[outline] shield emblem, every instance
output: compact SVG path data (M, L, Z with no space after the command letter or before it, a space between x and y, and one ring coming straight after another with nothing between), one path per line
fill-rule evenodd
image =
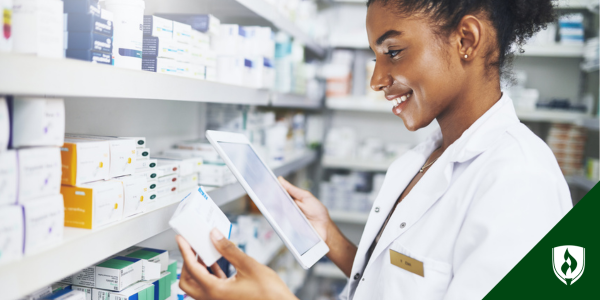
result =
M552 260L554 273L561 281L567 285L571 285L577 281L583 274L585 266L585 250L583 247L568 245L562 246L552 248Z

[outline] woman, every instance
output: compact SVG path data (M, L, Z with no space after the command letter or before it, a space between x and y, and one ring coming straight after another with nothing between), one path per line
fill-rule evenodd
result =
M376 67L370 84L375 91L384 91L387 99L394 103L393 113L400 117L410 131L418 130L437 120L440 130L392 164L373 208L358 247L349 242L331 220L325 207L308 192L298 189L281 178L281 182L330 248L328 256L350 279L340 298L350 299L482 299L519 261L572 207L569 190L553 155L545 143L519 122L511 100L500 90L500 78L512 45L519 45L554 18L551 0L369 0L368 4L367 29L370 46L376 56ZM188 244L179 236L178 241L186 262L181 277L181 288L196 299L295 299L273 271L243 254L217 231L211 234L216 247L238 270L237 276L226 279L217 268L214 277L196 260Z

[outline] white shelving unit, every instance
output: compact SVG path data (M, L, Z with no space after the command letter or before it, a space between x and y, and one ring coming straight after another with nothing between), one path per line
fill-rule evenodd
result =
M307 96L303 95L284 93L271 93L271 97L270 102L273 107L294 108L313 109L317 109L322 107L320 101L314 101L310 100Z
M334 222L352 224L366 224L369 214L364 212L359 212L337 211L330 211L329 213L331 218Z
M89 230L66 227L63 240L58 244L13 262L0 266L0 289L3 289L2 299L11 299L20 297L63 278L116 253L170 229L168 222L180 201L189 191L174 197L160 207L153 210L107 226L96 230ZM284 175L302 168L315 161L317 154L313 151L309 151L292 156L287 162L273 167L275 175ZM208 193L215 202L221 206L237 199L246 193L237 182L223 187L210 189ZM274 243L265 249L265 256L261 261L269 262L282 246Z
M388 160L375 162L371 161L364 161L348 159L343 159L327 157L323 157L321 163L323 167L328 168L349 169L357 171L374 172L386 172L389 167L394 160Z
M599 124L599 119L582 113L550 110L534 110L532 111L517 111L517 115L521 121L543 122L570 123L587 127L591 129L598 128ZM392 104L385 101L377 101L367 100L362 97L350 97L346 98L329 98L326 102L326 107L331 110L350 111L376 112L383 113L392 113Z

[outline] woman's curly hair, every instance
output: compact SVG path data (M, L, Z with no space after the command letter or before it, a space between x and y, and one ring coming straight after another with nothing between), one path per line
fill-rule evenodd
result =
M437 33L446 35L455 30L459 23L465 15L485 15L493 25L496 31L497 43L497 50L486 54L487 62L489 66L497 67L500 74L507 62L507 58L511 57L514 43L520 49L530 37L541 29L545 29L547 24L554 21L556 17L552 0L368 0L367 6L376 3L388 6L400 15L408 16L420 13L432 20Z

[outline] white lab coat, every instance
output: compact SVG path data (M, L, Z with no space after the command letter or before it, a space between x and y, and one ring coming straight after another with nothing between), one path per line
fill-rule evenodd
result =
M546 144L519 121L510 98L504 96L456 140L431 167L393 213L369 261L366 261L366 253L398 198L429 156L441 143L441 134L439 130L427 140L396 160L389 168L383 185L372 208L358 248L348 283L340 296L341 299L482 299L572 207L569 189L553 154ZM390 263L390 249L423 262L424 277L411 273Z

